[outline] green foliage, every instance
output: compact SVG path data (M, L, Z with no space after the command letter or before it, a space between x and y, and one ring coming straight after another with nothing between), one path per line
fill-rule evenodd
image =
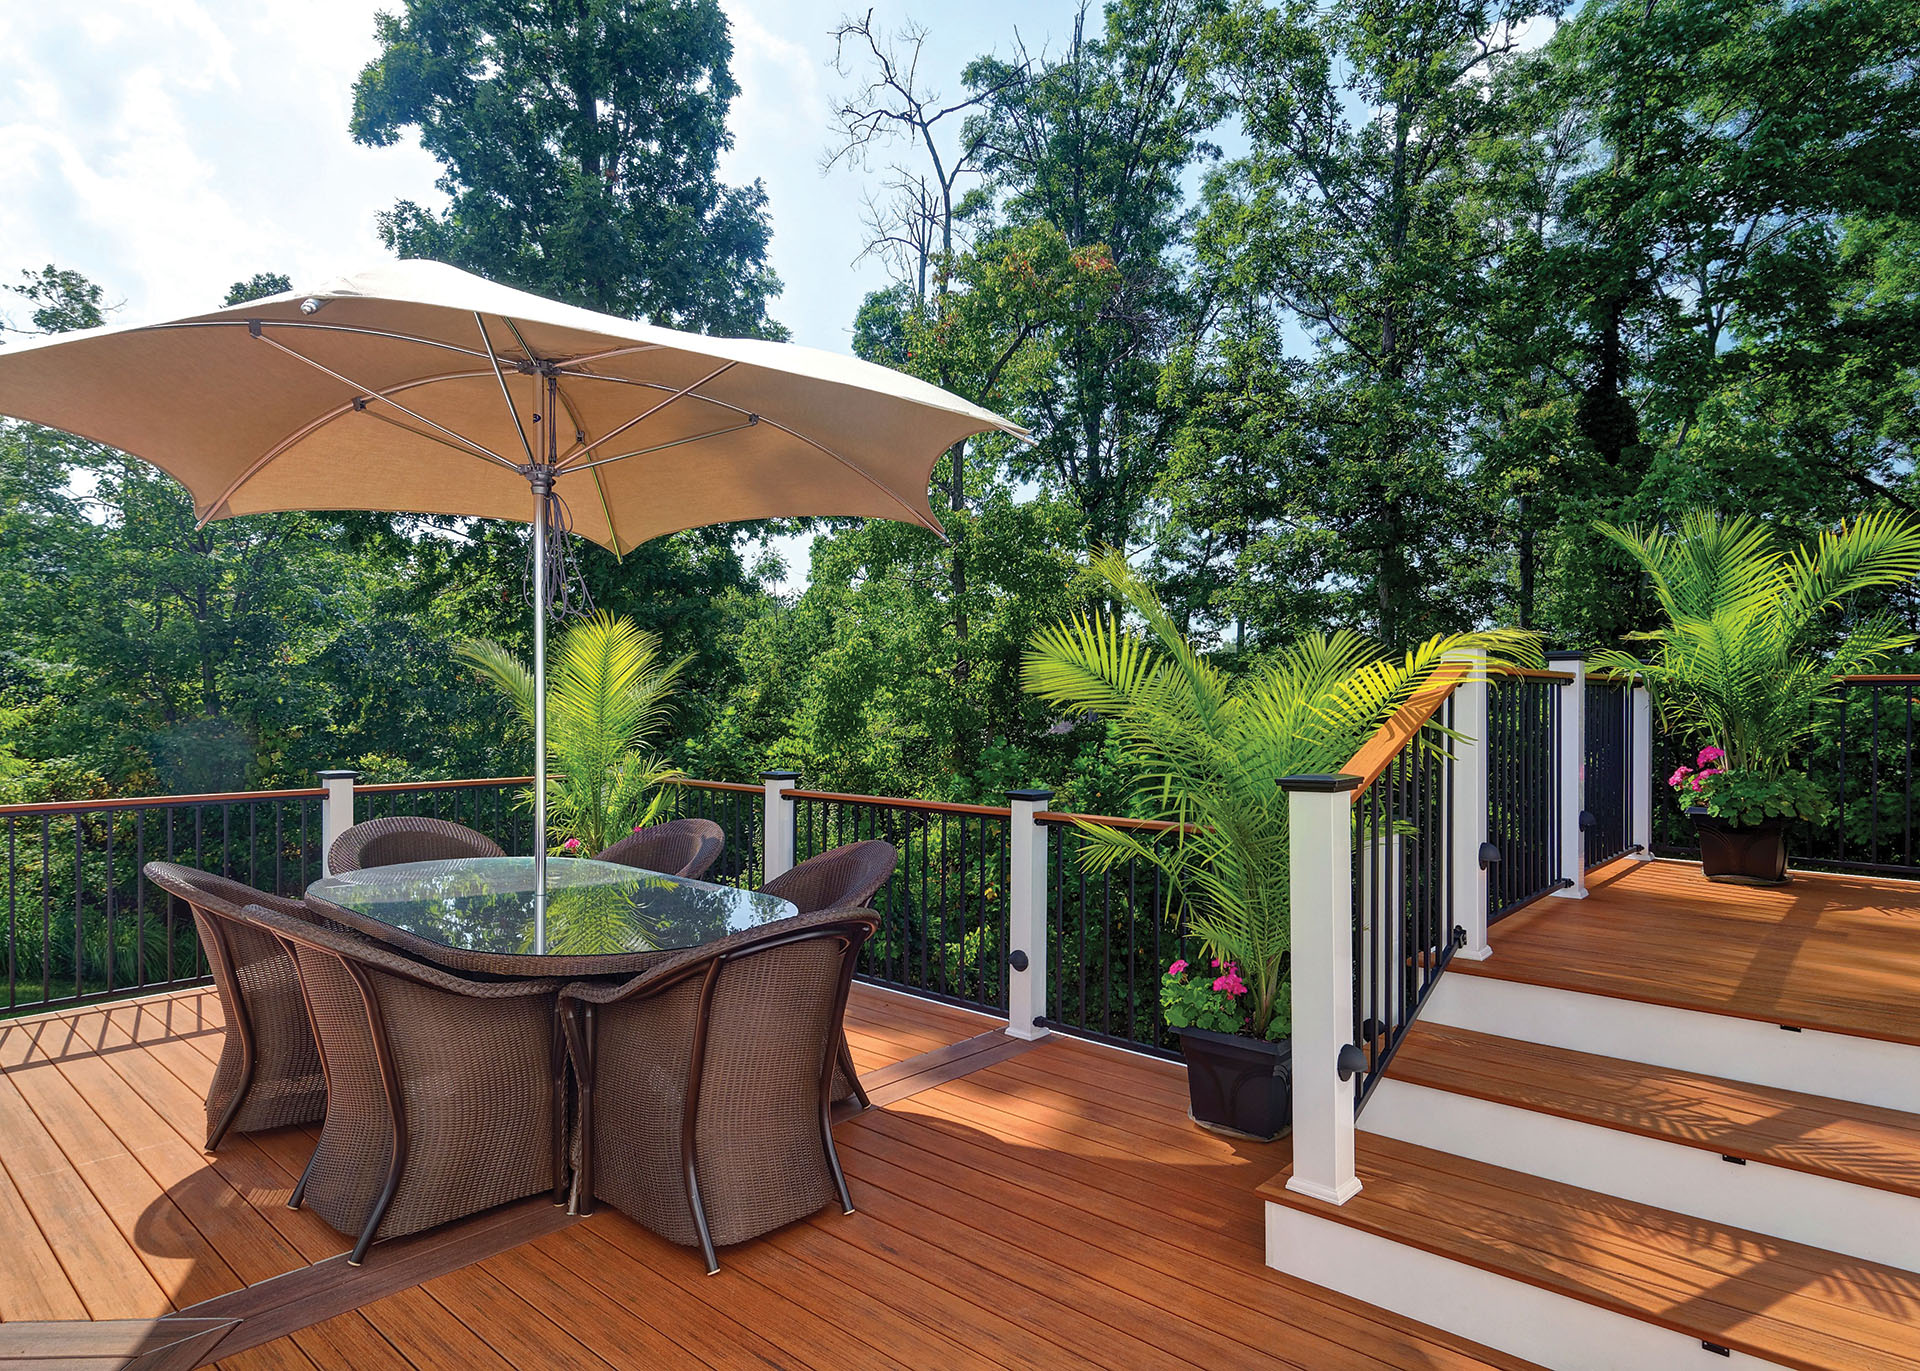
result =
M1642 667L1629 653L1608 650L1590 659L1594 669L1643 674L1667 728L1705 740L1725 750L1725 771L1769 779L1783 776L1837 697L1835 676L1863 673L1916 639L1887 615L1860 618L1835 638L1833 612L1862 591L1903 585L1920 573L1920 528L1887 514L1870 514L1789 553L1780 549L1771 528L1747 515L1726 519L1698 510L1683 517L1676 534L1601 524L1599 532L1622 548L1646 572L1667 624L1631 637L1652 645L1652 661Z
M680 773L663 763L647 744L666 724L669 698L687 660L665 662L659 638L638 629L631 621L601 613L569 625L550 649L547 686L548 803L549 843L558 846L577 840L570 849L594 854L657 816L666 800L659 783ZM537 701L532 670L499 643L468 639L455 646L456 656L476 667L531 727Z
M439 185L452 203L438 214L406 199L380 217L381 237L399 255L439 259L503 282L625 317L732 335L785 336L766 316L766 303L781 287L764 262L769 233L763 188L724 186L717 177L718 156L732 144L725 120L736 93L726 19L717 0L635 6L612 0L534 7L494 0L408 0L375 22L381 53L361 72L353 90L352 136L372 146L390 145L409 127L444 168Z
M1195 1028L1226 1034L1238 1034L1247 1031L1248 1013L1242 1002L1244 995L1215 985L1226 978L1221 971L1232 972L1232 965L1204 969L1177 959L1161 977L1160 994L1163 1019L1170 1029ZM1274 1010L1268 1021L1266 1036L1276 1041L1286 1038L1290 1018L1289 988L1283 986Z
M1123 753L1140 768L1139 793L1153 816L1187 826L1172 847L1144 841L1130 831L1082 823L1083 863L1098 871L1130 858L1160 868L1187 909L1189 928L1217 958L1239 964L1251 992L1250 1029L1262 1037L1283 1005L1290 931L1287 795L1275 783L1283 776L1337 771L1434 671L1449 650L1482 646L1501 658L1538 656L1529 639L1508 632L1434 637L1394 660L1349 631L1306 637L1232 677L1193 649L1153 591L1117 552L1096 558L1092 569L1146 629L1138 636L1114 614L1084 613L1036 634L1023 662L1023 679L1028 689L1053 707L1096 713L1105 719Z
M1728 770L1707 777L1697 792L1681 791L1682 806L1698 801L1704 804L1710 815L1741 827L1751 827L1774 817L1821 825L1832 817L1834 804L1825 789L1805 774L1788 772L1776 775Z

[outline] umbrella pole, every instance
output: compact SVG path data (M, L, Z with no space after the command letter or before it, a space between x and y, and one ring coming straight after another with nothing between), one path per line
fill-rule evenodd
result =
M533 827L535 919L535 952L542 955L546 952L547 839L546 835L547 773L546 718L546 624L548 613L549 579L546 566L547 496L551 488L551 475L537 471L532 477L536 509L533 525L532 564L535 591L533 613L534 739L535 756L534 773L535 806Z

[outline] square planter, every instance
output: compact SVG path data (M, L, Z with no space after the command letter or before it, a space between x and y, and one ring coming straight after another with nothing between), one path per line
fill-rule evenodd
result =
M1687 811L1695 826L1700 841L1703 875L1715 882L1764 886L1784 884L1789 881L1783 819L1771 819L1750 827L1739 827L1713 816L1703 807L1693 807Z
M1201 1126L1234 1136L1269 1142L1288 1131L1291 1124L1291 1042L1274 1042L1192 1028L1178 1030L1188 1067L1191 1118Z

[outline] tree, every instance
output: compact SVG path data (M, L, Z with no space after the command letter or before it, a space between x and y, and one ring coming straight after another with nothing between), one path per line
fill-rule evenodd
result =
M229 289L223 302L227 307L291 291L292 287L291 279L285 274L274 272L258 272L247 280L235 282Z
M1089 35L1084 8L1076 17L1072 40L1059 58L976 59L964 74L971 89L990 94L967 128L979 141L987 195L977 208L984 250L992 233L1049 225L1071 250L1097 254L1111 272L1108 294L1091 320L1073 320L1050 339L1055 371L1022 412L1037 441L1011 458L1015 475L1043 479L1072 498L1085 516L1089 544L1128 547L1160 474L1173 417L1156 402L1162 364L1171 352L1203 328L1208 312L1205 289L1183 278L1178 260L1190 222L1180 178L1211 149L1203 138L1225 112L1203 57L1200 39L1220 7L1212 0L1116 0L1106 6L1102 31Z
M1184 413L1169 487L1183 528L1235 560L1231 610L1283 638L1330 623L1364 627L1391 650L1439 631L1469 627L1486 614L1490 521L1469 483L1471 427L1485 398L1470 365L1487 298L1487 271L1515 215L1490 148L1509 133L1503 74L1515 51L1514 27L1533 7L1504 0L1376 0L1330 9L1300 1L1275 8L1245 2L1211 28L1211 44L1251 142L1250 152L1210 179L1196 245L1204 291L1219 301L1217 329L1178 357L1166 381Z
M538 6L511 0L407 0L399 14L381 14L375 28L381 51L355 83L351 135L362 144L389 145L411 126L444 169L439 184L452 203L439 214L404 199L379 219L383 241L402 256L435 258L519 287L625 317L728 335L786 336L765 312L780 283L764 262L770 230L762 185L727 187L717 177L717 158L731 143L725 119L737 89L730 72L731 42L718 0L632 6L615 0L575 0Z

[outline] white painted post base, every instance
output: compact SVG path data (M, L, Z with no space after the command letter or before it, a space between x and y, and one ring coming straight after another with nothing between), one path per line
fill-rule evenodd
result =
M1651 694L1644 685L1637 682L1631 687L1629 786L1631 824L1629 840L1638 849L1632 854L1638 861L1653 860L1653 807L1652 747L1654 723Z
M321 868L323 877L331 875L330 852L335 842L354 822L354 787L358 772L350 769L319 771L318 777L325 792L321 799Z
M1046 1036L1048 969L1047 842L1045 829L1037 816L1045 811L1052 792L1039 789L1010 791L1009 845L1008 1035L1030 1041Z
M1348 775L1318 775L1281 778L1289 800L1292 1022L1293 1167L1287 1188L1333 1204L1343 1204L1362 1188L1355 1171L1355 1098L1353 1085L1340 1077L1339 1054L1349 1044L1352 1019L1352 794L1360 778Z
M761 773L764 789L763 812L763 882L788 872L795 864L795 826L796 804L782 792L794 788L800 778L800 772L774 770Z
M1585 742L1586 664L1578 654L1555 653L1547 655L1551 668L1572 673L1573 680L1559 685L1557 807L1560 874L1569 884L1551 892L1554 897L1565 899L1585 899L1589 893L1585 878L1585 833L1581 821L1585 806Z
M1449 868L1453 915L1456 925L1465 932L1465 941L1454 956L1477 961L1492 957L1489 935L1489 877L1479 855L1489 839L1488 781L1488 688L1485 651L1463 650L1448 654L1448 659L1464 663L1468 673L1454 688L1452 726L1458 736L1449 742L1452 757Z

